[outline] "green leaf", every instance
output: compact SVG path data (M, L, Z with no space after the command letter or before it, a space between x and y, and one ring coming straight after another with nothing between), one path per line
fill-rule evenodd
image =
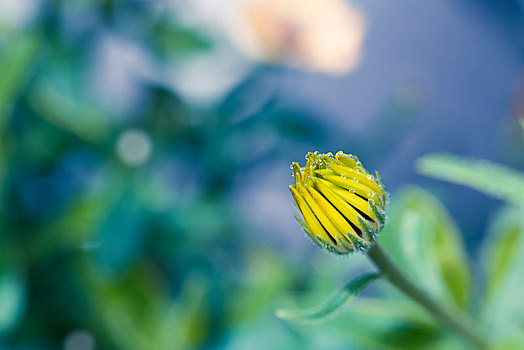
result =
M484 245L482 261L486 275L486 286L484 318L487 325L497 337L504 338L521 333L524 322L524 301L521 296L524 289L524 276L521 271L524 264L524 231L523 208L511 206L504 209L497 215L490 226Z
M3 311L0 314L0 334L10 331L20 320L24 312L26 299L26 287L25 282L19 274L12 271L8 272L1 271L0 276L0 309Z
M297 325L296 328L305 336L309 343L324 341L314 348L353 349L382 349L386 350L399 349L405 350L410 349L465 349L460 338L455 337L439 327L424 310L410 300L373 298L360 297L355 300L347 311L334 318L320 324L308 325ZM325 346L326 339L334 343L329 346Z
M180 294L175 297L171 297L161 273L153 264L142 262L133 267L129 272L114 279L101 272L95 264L86 259L82 263L80 273L90 306L93 311L93 331L110 339L114 349L137 350L147 350L168 349L173 350L202 348L207 335L211 332L212 325L210 316L209 297L211 285L210 278L195 272L182 281Z
M292 284L294 273L285 263L281 255L274 251L263 249L253 249L245 252L244 265L244 270L238 273L243 282L243 287L235 290L231 295L231 303L228 314L229 324L244 325L248 322L252 322L262 315L266 315L268 309L272 309L275 299Z
M512 264L519 253L519 245L521 245L522 237L524 230L524 224L521 218L522 213L522 209L514 207L508 207L498 214L490 225L488 237L485 241L485 257L483 260L485 264L487 288L488 294L492 294L498 289L509 272Z
M7 108L22 88L32 70L38 47L38 42L35 34L26 33L25 35L13 36L13 39L8 41L4 47L0 47L0 67L2 67L2 79L0 79L0 124L3 124L3 120Z
M29 102L32 107L44 119L51 124L57 127L68 131L89 142L102 143L108 140L111 135L112 129L111 122L103 108L99 107L80 92L78 90L71 81L62 77L53 75L50 77L43 77L32 86L29 97Z
M153 43L160 54L166 57L204 52L212 48L212 42L207 38L197 31L182 27L177 23L167 19L159 21L153 29L152 34Z
M27 290L27 279L20 258L17 242L10 239L9 235L0 235L0 246L1 247L0 260L0 338L14 329L22 319L25 313L28 299ZM6 232L4 223L0 221L0 226L2 229L2 234Z
M376 273L370 273L358 277L348 283L343 287L335 291L325 302L318 306L303 310L277 310L276 316L283 319L291 320L296 322L309 323L320 322L333 315L349 302L352 298L358 294L369 284L380 277L380 275Z
M467 258L463 248L460 232L449 214L436 197L420 188L414 187L409 187L399 191L392 201L392 206L388 216L390 220L379 237L379 241L384 248L408 275L430 294L441 300L452 303L462 308L467 306L470 293L470 271Z
M524 203L524 174L510 168L484 160L478 160L447 154L434 154L420 158L416 163L416 170L422 174L443 180L467 186L497 198L505 200L514 203L520 204Z

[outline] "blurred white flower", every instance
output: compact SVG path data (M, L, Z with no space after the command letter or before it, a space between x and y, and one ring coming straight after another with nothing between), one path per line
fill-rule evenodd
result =
M243 53L254 60L283 64L304 69L332 74L343 74L355 69L358 64L365 32L365 20L362 14L344 0L242 0L233 9L227 25L227 32L235 46Z
M0 28L4 26L15 28L19 28L23 27L32 21L37 14L39 9L40 4L40 0L2 0L0 3Z
M172 85L187 102L203 105L213 104L222 99L227 92L241 80L246 75L250 68L241 57L232 55L231 50L227 51L218 47L204 54L192 57L189 60L181 61L166 72L166 77L168 81L168 85Z

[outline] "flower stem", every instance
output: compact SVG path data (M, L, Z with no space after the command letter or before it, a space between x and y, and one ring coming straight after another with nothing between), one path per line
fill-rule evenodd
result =
M436 302L431 298L421 289L417 286L402 272L385 252L377 243L373 247L368 250L368 256L378 268L386 279L396 287L421 305L446 327L461 335L473 344L479 349L487 349L489 344L479 335L476 329L472 326L468 320L459 315L453 313Z

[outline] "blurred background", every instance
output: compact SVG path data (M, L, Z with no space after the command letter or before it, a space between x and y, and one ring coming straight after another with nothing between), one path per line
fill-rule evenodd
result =
M334 258L314 247L293 219L294 207L287 187L292 181L289 164L297 159L302 165L307 151L356 153L369 170L378 170L393 196L405 184L417 184L438 197L458 224L469 256L475 261L488 221L501 203L474 191L422 177L413 170L414 159L431 152L442 151L491 160L524 170L524 2L520 0L367 1L323 0L1 0L0 5L0 349L289 349L294 348L331 349L363 348L357 337L350 340L298 329L274 317L275 308L292 305L296 299L313 300L308 291L324 296L358 270L372 267L357 254L346 259ZM380 294L371 288L370 297Z

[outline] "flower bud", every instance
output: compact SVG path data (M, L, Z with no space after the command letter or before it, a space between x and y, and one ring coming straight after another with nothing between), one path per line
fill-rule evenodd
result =
M334 156L330 153L324 154L309 152L306 156L306 165L301 168L295 161L291 166L296 184L289 187L304 220L296 216L303 229L314 242L323 248L333 253L340 254L346 254L353 251L365 251L374 243L386 220L385 209L387 198L387 193L377 172L375 177L368 173L356 156L343 154L341 150Z

